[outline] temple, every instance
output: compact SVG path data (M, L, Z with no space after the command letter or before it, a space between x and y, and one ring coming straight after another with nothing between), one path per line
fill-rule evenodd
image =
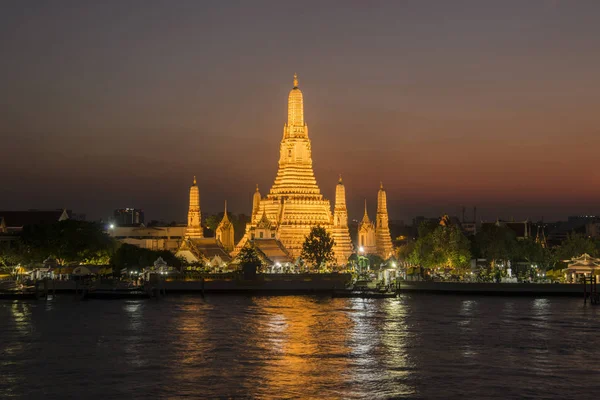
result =
M382 183L380 183L380 187L377 198L377 206L376 223L371 222L368 215L366 200L365 205L364 216L358 227L358 239L359 253L368 254L375 254L385 260L389 258L393 255L393 248L389 226L389 219L387 209L387 197Z
M190 188L189 198L188 221L185 237L189 239L196 239L203 238L203 229L201 225L200 197L199 191L196 180L196 178L194 175L193 183Z
M313 227L318 226L325 227L327 231L339 237L340 242L336 241L334 251L337 263L344 264L351 253L351 245L346 240L345 229L347 232L347 211L345 211L345 199L340 198L340 207L338 211L338 225L334 234L334 221L329 200L324 199L317 184L312 166L311 143L308 134L308 128L304 118L303 95L298 85L298 77L294 74L294 84L288 96L288 119L283 128L283 135L280 145L278 170L274 183L266 197L261 196L257 187L253 198L252 221L247 225L245 235L235 248L235 254L249 241L264 239L274 239L280 242L293 258L299 258L305 238ZM343 189L341 194L345 197Z
M345 187L343 183L341 175L340 175L338 183L336 186L336 193L333 217L333 221L332 236L336 244L336 250L335 255L338 265L343 265L353 253L353 247L351 242L349 229L348 226L348 214L346 204Z
M192 185L190 189L188 217L188 222L185 232L184 239L179 246L176 252L176 257L185 259L188 263L205 265L219 270L223 270L231 260L230 251L233 248L234 234L233 226L227 216L227 207L225 202L225 213L223 219L217 227L217 237L204 238L203 231L201 224L200 200L199 191L195 176Z
M382 183L380 183L380 188L378 192L377 214L376 219L376 240L377 254L385 260L391 257L393 253L393 248L389 226L389 219L387 209L387 196Z
M233 224L229 220L227 213L227 202L225 201L224 215L223 218L219 224L216 229L216 237L218 242L220 242L223 247L227 252L231 252L234 248L234 229Z
M358 241L359 253L368 254L376 254L377 250L376 239L375 226L370 220L368 215L366 198L365 200L365 206L363 218L358 227Z

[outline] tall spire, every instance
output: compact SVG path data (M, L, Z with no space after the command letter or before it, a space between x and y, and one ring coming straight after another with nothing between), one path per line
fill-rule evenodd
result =
M217 240L220 241L226 251L232 251L235 245L234 240L234 229L231 223L228 218L227 211L227 200L225 200L224 215L221 221L217 227L215 232Z
M346 204L345 188L340 174L338 183L336 186L336 191L335 204L333 218L332 238L334 239L334 253L338 265L345 265L353 251L348 224L348 216Z
M261 193L260 195L258 184L256 184L256 188L255 192L253 196L252 207L252 217L258 219L258 214L260 207L261 197Z
M381 181L380 183L380 188L378 192L378 199L376 221L376 243L378 255L384 259L388 259L392 255L393 249L389 227L389 218L387 208L387 197Z
M203 231L201 225L200 195L195 176L194 175L193 183L190 188L189 196L188 222L185 236L186 238L195 239L203 237Z
M304 134L304 132L295 132L299 129L292 129L295 127L299 128L303 128L305 124L304 122L303 107L303 95L301 91L298 86L298 79L296 73L294 76L294 88L290 91L288 99L288 121L287 126L292 130L291 134L301 133Z
M367 201L365 198L364 203L364 209L363 222L370 222L367 210Z

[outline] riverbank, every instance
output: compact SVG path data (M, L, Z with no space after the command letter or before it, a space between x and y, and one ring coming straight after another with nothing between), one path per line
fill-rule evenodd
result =
M479 283L457 282L444 282L404 281L399 284L399 289L400 293L411 292L433 293L444 294L465 294L488 295L511 296L583 296L584 290L584 284L519 283Z

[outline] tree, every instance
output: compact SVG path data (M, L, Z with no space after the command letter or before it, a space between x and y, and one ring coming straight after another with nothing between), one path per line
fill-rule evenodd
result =
M414 248L408 258L409 263L430 269L438 269L442 268L447 272L460 275L463 274L470 264L471 254L470 249L471 245L458 226L450 225L437 225L432 231L430 226L420 227L419 237L414 246Z
M253 266L257 268L261 266L262 262L254 248L248 245L247 245L242 248L238 254L237 258L239 261L240 266L245 267L243 266L248 266L252 267Z
M565 263L564 262L574 257L578 257L585 253L595 257L598 255L598 250L593 240L585 235L576 233L567 234L567 237L555 251L557 261Z
M72 264L107 264L115 248L115 242L103 229L99 224L90 222L71 220L66 220L50 224L43 224L26 226L21 236L21 243L19 247L25 262L40 263L48 257L55 258L59 265Z
M502 261L505 263L518 257L517 249L518 244L515 232L508 227L493 225L485 225L477 234L475 240L478 251L478 256L486 259L491 262L493 268L498 261Z
M320 268L323 264L335 261L333 249L335 244L334 240L328 232L322 226L317 226L312 228L303 245L301 254L301 258L318 268Z

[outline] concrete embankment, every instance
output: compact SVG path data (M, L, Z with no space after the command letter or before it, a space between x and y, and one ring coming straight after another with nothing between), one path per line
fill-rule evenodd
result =
M584 290L583 284L541 284L533 283L476 283L454 282L414 282L406 281L399 284L400 293L411 292L436 293L443 294L473 294L478 295L541 296L583 296Z
M329 292L345 288L351 281L351 274L269 274L267 275L258 275L252 279L243 279L239 277L221 278L206 278L202 280L176 280L164 282L164 287L168 293L191 293L195 292L216 293L271 293L284 294L325 292Z

